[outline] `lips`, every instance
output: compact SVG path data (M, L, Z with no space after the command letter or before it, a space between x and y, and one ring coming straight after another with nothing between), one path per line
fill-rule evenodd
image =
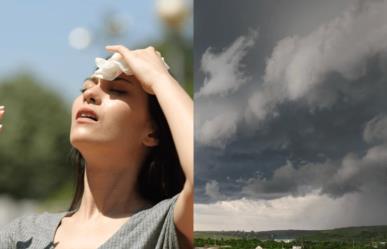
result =
M98 121L98 117L96 113L92 109L88 108L82 108L77 112L76 116L76 120L83 120Z

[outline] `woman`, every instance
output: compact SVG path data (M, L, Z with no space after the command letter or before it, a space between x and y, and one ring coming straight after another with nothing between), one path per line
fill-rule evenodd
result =
M84 161L84 170L80 176L84 179L83 186L79 186L69 212L58 214L50 214L46 213L17 219L0 232L0 248L150 248L192 248L193 230L193 105L192 100L167 70L159 53L152 47L132 51L120 45L106 47L108 51L120 54L133 73L133 77L122 74L113 81L92 78L85 81L81 95L73 102L70 138L71 143ZM156 172L160 172L160 176L171 173L170 169L160 170L148 160L159 146L161 129L168 129L168 127L159 127L149 111L152 97L156 98L164 114L171 133L185 180L177 194L172 186L179 183L164 182L161 187L171 191L164 192L164 201L159 194L153 193L161 190L152 188L153 181L138 181L144 174L144 167L154 167ZM4 112L0 107L0 119Z

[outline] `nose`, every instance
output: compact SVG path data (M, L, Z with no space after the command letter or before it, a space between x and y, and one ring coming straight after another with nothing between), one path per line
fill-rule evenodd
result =
M101 93L100 84L96 85L94 85L94 86L87 89L83 92L83 100L89 104L94 104L99 105L101 102Z

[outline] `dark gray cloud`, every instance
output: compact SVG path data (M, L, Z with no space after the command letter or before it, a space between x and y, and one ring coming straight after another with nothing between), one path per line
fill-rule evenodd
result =
M316 108L311 110L305 100L284 104L278 107L278 116L269 120L258 129L242 126L235 135L236 139L224 149L220 149L203 146L198 143L196 145L197 154L196 169L197 184L198 189L204 188L208 180L216 180L223 194L231 198L238 198L243 181L236 181L240 178L245 181L258 174L267 179L275 176L275 170L282 167L289 161L294 169L302 171L299 176L310 177L304 173L305 169L316 170L314 178L309 180L314 189L322 186L321 182L326 182L325 178L331 178L338 168L342 159L349 153L355 153L361 156L371 147L370 141L379 142L385 135L377 133L384 124L383 114L387 109L387 102L384 97L387 87L385 80L387 76L379 65L383 59L379 56L369 61L368 72L356 81L348 81L338 75L333 75L327 78L327 83L321 84L333 88L339 84L343 85L340 90L341 97L334 105L323 108ZM294 187L288 186L289 182L281 179L274 183L268 182L257 195L267 198L271 196L276 197L288 194L298 194L296 185L303 181L290 175ZM330 167L325 176L317 174L322 167ZM277 192L269 189L277 187L281 189L280 183L289 191ZM342 188L352 191L351 187L343 184ZM325 186L327 192L332 187ZM326 165L318 167L319 164Z
M214 31L206 37L195 35L199 42L195 63L195 77L202 83L205 77L198 61L205 52L206 47L212 47L215 57L225 51L241 37L246 37L252 26L260 32L253 45L248 46L239 62L245 66L239 69L245 77L250 77L231 92L224 94L200 95L195 100L195 158L196 202L208 205L222 199L231 203L242 198L272 203L288 198L305 198L310 201L316 194L322 197L318 201L330 199L328 206L338 208L347 199L354 205L347 212L346 220L333 219L327 226L342 224L369 224L387 221L379 212L387 203L387 102L384 97L387 90L387 19L384 14L387 10L387 1L345 1L338 3L334 1L291 1L279 1L274 4L264 1L243 2L262 16L247 16L233 19L230 32L216 40ZM227 23L227 18L219 12L214 23L209 23L204 29L204 34L218 25ZM358 217L366 209L365 204L376 213ZM279 6L288 6L289 11L280 16ZM197 93L204 86L199 83L196 88ZM332 217L339 217L341 212L337 211ZM206 78L206 84L211 84L211 78ZM308 6L308 13L302 11ZM206 21L200 20L199 25Z

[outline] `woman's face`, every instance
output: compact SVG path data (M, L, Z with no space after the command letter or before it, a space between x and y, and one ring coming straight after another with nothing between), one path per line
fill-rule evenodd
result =
M85 80L83 87L83 93L74 100L72 108L72 119L70 137L71 144L81 152L85 149L96 147L123 151L128 152L139 150L144 150L144 146L153 146L152 141L149 135L152 131L152 124L148 110L148 97L135 77L122 74L113 81L100 80L95 78Z

